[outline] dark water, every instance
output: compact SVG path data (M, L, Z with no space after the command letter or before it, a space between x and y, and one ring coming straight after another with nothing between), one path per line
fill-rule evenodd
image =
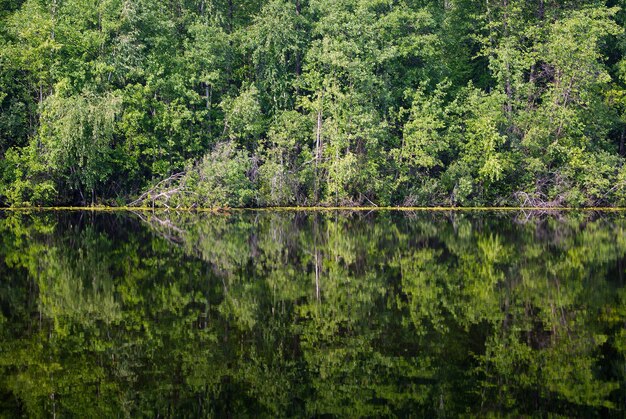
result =
M572 213L549 215L517 213L236 213L228 215L196 214L108 214L53 212L49 213L0 213L0 411L5 416L56 417L211 417L356 416L442 417L502 415L624 416L626 405L626 214Z

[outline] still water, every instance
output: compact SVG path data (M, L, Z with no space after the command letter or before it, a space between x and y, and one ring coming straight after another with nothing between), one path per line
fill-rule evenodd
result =
M38 417L263 417L360 416L440 417L504 415L623 416L626 410L626 213L408 212L236 212L229 214L41 212L0 213L0 415Z

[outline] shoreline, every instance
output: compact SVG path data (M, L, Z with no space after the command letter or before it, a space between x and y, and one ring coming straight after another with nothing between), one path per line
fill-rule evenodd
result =
M565 211L600 212L626 212L626 207L508 207L496 206L474 207L386 207L360 206L355 207L331 206L284 207L234 208L229 207L211 208L174 208L152 207L133 207L123 206L119 207L97 206L52 206L50 207L0 207L0 211L13 212L27 212L31 211L42 212L67 211L112 212L182 212L213 213L242 212L246 211L255 212L318 212L341 211L352 212L375 211L422 212L440 212L521 211L561 212Z

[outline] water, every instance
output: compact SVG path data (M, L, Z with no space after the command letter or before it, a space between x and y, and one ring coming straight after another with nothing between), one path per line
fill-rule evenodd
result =
M561 213L549 215L509 212L366 213L240 212L225 214L35 212L0 214L0 411L4 416L153 417L401 416L408 417L513 415L622 416L626 413L626 288L626 213Z

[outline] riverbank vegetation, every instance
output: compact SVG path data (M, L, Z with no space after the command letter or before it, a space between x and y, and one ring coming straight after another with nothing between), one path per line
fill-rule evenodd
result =
M271 0L266 2L221 0L5 0L0 3L0 205L88 205L93 204L184 207L229 207L339 205L473 206L478 205L515 205L541 207L626 205L626 72L623 0L600 1L444 0Z

